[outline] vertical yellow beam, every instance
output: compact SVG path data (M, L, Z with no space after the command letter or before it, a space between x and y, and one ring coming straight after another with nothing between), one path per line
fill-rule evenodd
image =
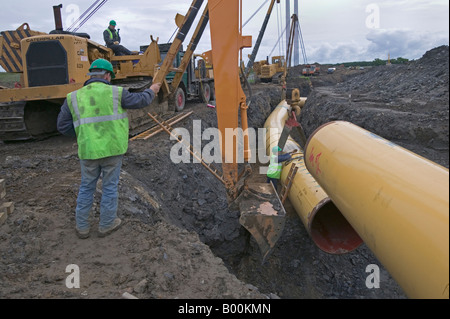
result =
M233 130L239 127L239 110L241 103L245 103L245 95L241 87L239 76L239 52L241 48L251 46L251 37L245 37L240 34L239 25L240 12L239 0L208 0L210 23L211 38L216 100L216 107L218 123L218 127L221 134L221 144L224 179L231 185L236 185L238 168L236 149L237 141L225 141L226 133L227 128Z
M368 246L403 289L410 298L449 298L449 170L441 166L348 122L336 121L324 125L311 135L305 148L306 167Z

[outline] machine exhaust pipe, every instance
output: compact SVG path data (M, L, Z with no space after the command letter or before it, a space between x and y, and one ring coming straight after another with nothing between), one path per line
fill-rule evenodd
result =
M63 31L63 27L62 20L61 12L62 4L57 5L53 6L54 16L55 26L55 30L62 31Z
M410 298L449 298L449 170L349 122L335 121L321 126L310 136L305 149L306 167L332 200L335 205Z
M283 166L281 177L281 182L285 185L290 169L291 165L298 165L298 170L294 177L292 185L288 197L302 221L313 241L321 250L331 254L344 254L352 251L362 244L362 240L353 228L347 221L339 210L309 172L306 168L302 149L297 142L290 137L288 137L283 150L286 152L291 152L295 150L299 150L291 162ZM272 113L265 122L266 136L266 151L269 155L271 149L278 144L285 123L288 118L290 107L286 101L282 101Z

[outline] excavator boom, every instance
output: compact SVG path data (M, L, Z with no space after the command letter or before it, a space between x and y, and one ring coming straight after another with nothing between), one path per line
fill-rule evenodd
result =
M227 129L239 129L239 121L244 134L244 160L248 161L251 156L248 141L247 108L246 97L242 89L239 74L239 52L242 48L251 46L251 37L242 36L240 25L240 0L208 0L210 21L212 52L216 94L216 106L218 126L221 136L221 143L223 176L227 190L228 198L231 207L237 207L241 212L240 223L250 232L260 248L264 260L269 254L283 231L286 213L275 189L271 183L261 183L251 184L246 181L248 170L239 175L238 156L236 149L237 142L235 138L227 139ZM245 180L240 188L241 179Z

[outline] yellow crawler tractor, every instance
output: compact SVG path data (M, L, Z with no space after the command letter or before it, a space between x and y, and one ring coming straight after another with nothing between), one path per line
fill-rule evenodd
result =
M261 76L261 72L262 66L267 65L267 61L265 60L260 60L262 61L258 61L254 62L253 67L253 72L254 72L256 76L260 77Z
M56 133L56 119L62 104L67 94L82 87L85 81L89 79L87 75L90 64L96 59L101 58L108 60L113 64L116 74L113 84L122 86L135 91L141 90L149 87L158 70L158 66L162 62L157 42L151 38L151 43L142 55L115 56L112 50L91 40L87 34L62 31L61 15L55 13L55 20L56 30L48 33L31 30L28 24L24 24L16 30L1 32L0 41L0 64L7 72L20 73L20 81L16 83L14 88L6 89L0 89L0 140L4 141L34 139L43 137ZM163 86L159 97L149 106L140 110L132 110L128 112L131 131L144 124L151 121L146 114L151 110L159 113L168 109L167 97L169 93L169 86L162 75ZM62 7L57 5L54 10Z
M286 65L286 61L284 56L275 56L271 58L273 59L271 64L262 65L261 68L261 73L260 80L263 82L270 82L279 83L282 75L284 74L284 72Z

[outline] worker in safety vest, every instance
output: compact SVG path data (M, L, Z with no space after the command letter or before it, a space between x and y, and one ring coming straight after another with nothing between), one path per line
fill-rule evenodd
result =
M134 54L132 52L120 44L121 40L118 30L114 29L116 28L116 21L112 20L111 20L108 27L103 33L104 40L107 47L112 49L115 52L113 53L117 56L130 55Z
M91 64L88 75L92 77L86 82L82 88L68 94L57 119L57 128L60 133L69 136L76 136L81 169L81 181L77 198L76 215L76 233L81 238L87 238L90 234L90 225L89 218L98 179L102 176L102 196L100 206L100 218L98 232L100 237L106 236L120 226L122 220L117 217L118 203L118 186L123 157L128 148L129 130L129 122L126 109L138 109L150 105L161 87L160 83L152 84L150 88L138 93L132 93L118 86L111 85L111 80L116 76L110 61L98 59Z
M272 182L275 189L277 189L278 181L281 177L282 167L282 162L290 160L292 158L291 154L281 154L282 149L278 146L276 146L272 148L272 155L271 155L269 167L267 173L267 183L268 183Z

